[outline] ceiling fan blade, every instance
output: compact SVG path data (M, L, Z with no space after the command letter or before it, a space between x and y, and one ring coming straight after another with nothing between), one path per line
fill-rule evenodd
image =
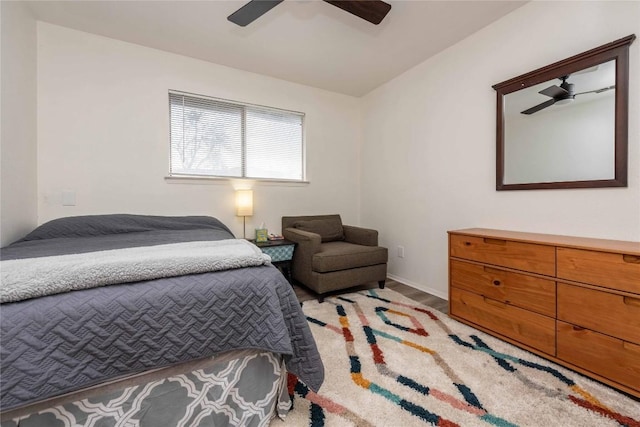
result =
M229 21L243 27L247 25L255 20L282 2L284 0L252 0L227 17Z
M606 87L605 87L595 90L578 93L577 92L574 96L585 94L594 93L600 93L615 89L616 86L614 85Z
M556 101L555 99L551 99L549 100L544 102L528 109L521 112L521 114L523 114L530 115L534 113L550 106L554 104Z
M385 17L391 8L391 5L381 0L353 0L349 1L324 0L324 1L344 10L371 23L378 25Z
M606 91L615 89L617 87L614 85L613 85L599 89L594 92L598 93L604 92Z
M567 95L569 92L563 88L560 87L556 85L553 85L542 90L538 93L554 98L559 97L563 95Z

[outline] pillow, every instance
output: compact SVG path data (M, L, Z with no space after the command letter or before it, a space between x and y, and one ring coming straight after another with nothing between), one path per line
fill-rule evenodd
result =
M212 217L198 216L172 217L125 214L108 214L106 215L93 215L59 218L48 222L38 227L19 242L27 241L60 238L87 237L161 230L185 230L208 229L218 229L226 231L233 236L229 229L217 219Z
M337 216L336 218L326 219L304 220L298 221L294 224L294 228L309 232L320 234L322 242L327 242L344 240L344 234L341 219Z

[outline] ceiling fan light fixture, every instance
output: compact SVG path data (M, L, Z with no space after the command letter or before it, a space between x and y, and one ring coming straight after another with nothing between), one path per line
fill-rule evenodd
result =
M566 97L568 98L561 99L556 101L555 104L558 105L565 105L570 103L574 101L574 98L572 97Z

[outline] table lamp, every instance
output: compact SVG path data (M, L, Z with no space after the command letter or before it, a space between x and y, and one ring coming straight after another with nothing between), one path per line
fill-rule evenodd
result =
M236 208L236 216L243 216L243 238L247 239L246 238L246 217L253 215L253 190L236 190L235 200Z

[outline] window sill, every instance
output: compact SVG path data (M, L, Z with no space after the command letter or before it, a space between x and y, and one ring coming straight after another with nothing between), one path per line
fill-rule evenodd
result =
M298 186L311 184L309 181L305 181L269 179L249 178L225 177L193 176L165 176L164 181L170 184L202 184L207 185L226 184L230 182L249 182L269 185L292 186Z

